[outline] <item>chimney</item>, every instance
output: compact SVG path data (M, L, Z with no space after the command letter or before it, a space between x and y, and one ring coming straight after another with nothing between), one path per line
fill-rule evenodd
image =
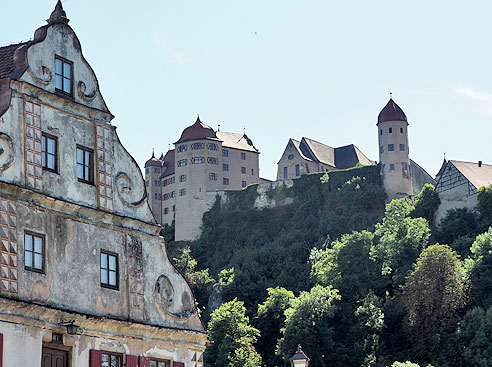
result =
M478 167L481 167L482 165L482 161L478 161Z

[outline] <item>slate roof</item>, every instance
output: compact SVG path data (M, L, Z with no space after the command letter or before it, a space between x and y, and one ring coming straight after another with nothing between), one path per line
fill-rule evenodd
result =
M453 164L465 177L471 183L478 189L478 188L492 184L492 165L482 164L480 168L477 162L468 162L452 160L449 160L449 163Z
M216 134L217 138L222 141L222 146L237 149L254 152L259 152L257 148L254 147L253 143L246 134L243 134L227 132L217 131Z
M334 148L331 147L324 144L308 138L303 137L301 141L301 149L305 155L312 156L313 160L335 167L335 157Z
M393 99L390 99L386 105L381 111L378 116L378 124L387 121L403 121L408 122L405 114L401 108L395 103Z
M179 140L174 143L175 144L191 140L208 139L212 139L217 140L217 136L214 130L209 126L201 122L198 115L196 122L190 126L184 129Z
M306 154L303 152L300 145L300 142L292 138L290 138L290 141L297 150L303 159L310 161L313 161L313 159L309 153L306 150ZM306 155L307 154L309 154L309 156Z
M171 175L175 173L175 150L173 149L168 151L164 157L163 162L163 170L161 175L160 178L163 178L167 176Z
M150 166L154 166L161 167L161 163L155 156L153 151L152 156L149 160L147 160L144 166L145 168Z
M14 54L17 49L22 46L29 42L23 42L21 43L13 44L8 46L0 47L0 79L6 78L10 76L10 75L14 70Z
M337 169L345 169L350 168L356 166L358 162L363 165L373 165L377 163L371 160L364 155L355 145L351 144L346 146L335 148L335 165Z

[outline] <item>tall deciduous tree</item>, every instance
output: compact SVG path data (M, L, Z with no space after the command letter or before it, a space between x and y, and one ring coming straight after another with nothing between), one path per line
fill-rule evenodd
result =
M438 195L433 185L429 184L425 184L420 193L416 196L415 201L415 207L412 213L412 217L416 218L421 217L426 219L432 225L434 222L434 215L438 208L440 204L440 200Z
M256 348L261 355L267 366L282 366L284 361L281 357L275 354L276 345L281 336L281 329L285 323L285 312L290 306L290 302L295 298L294 293L281 287L267 288L268 296L265 302L259 305L257 315L253 322L256 327L260 330L261 335L258 340Z
M465 286L462 278L463 270L457 255L449 246L436 244L425 249L419 257L403 288L403 303L406 310L406 324L408 332L414 340L445 332L453 331L459 320L459 312L464 307L466 298L465 291Z
M258 367L262 366L261 358L255 349L253 345L257 340L260 333L257 329L249 325L249 319L246 315L246 310L243 302L235 299L224 304L212 313L208 326L209 339L214 343L206 349L204 355L206 365L210 367L238 367L243 366L254 367Z
M282 331L283 336L278 345L277 352L284 360L288 360L295 352L298 344L301 343L304 353L311 358L311 364L318 367L331 366L340 366L344 359L336 354L335 326L336 326L335 314L338 308L337 303L341 298L337 290L330 287L324 287L317 285L308 292L303 292L295 299L291 303L291 307L285 313L286 316L285 327Z
M382 274L391 276L394 288L403 283L405 278L410 270L412 265L422 250L427 246L430 235L430 231L427 220L423 218L411 218L409 215L415 207L406 199L398 199L387 204L385 215L381 223L376 224L375 233L376 237L374 245L371 251L371 256L381 264Z
M492 295L491 291L492 287L492 227L486 232L477 236L475 241L471 247L471 257L466 260L466 266L468 279L470 286L470 302L472 306L479 306L487 310L492 304Z

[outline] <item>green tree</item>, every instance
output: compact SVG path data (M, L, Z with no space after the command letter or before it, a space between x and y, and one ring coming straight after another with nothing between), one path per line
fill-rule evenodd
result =
M259 305L257 315L253 321L254 326L258 328L261 334L256 345L257 349L267 366L282 366L284 361L281 357L275 354L276 345L281 336L281 329L285 323L285 312L290 306L290 302L295 298L293 292L281 287L267 288L268 296L265 302Z
M460 208L456 209L448 210L445 217L441 221L435 237L438 242L449 244L453 249L457 251L459 255L464 257L469 256L469 246L480 232L479 225L479 217L477 213L466 208Z
M471 257L467 259L465 263L466 265L467 276L470 287L470 302L471 306L479 306L485 309L487 309L492 306L492 295L491 291L492 287L492 227L486 232L477 236L475 241L471 247Z
M405 362L399 362L395 361L391 366L392 367L419 367L419 365L418 364L407 361Z
M311 360L311 364L318 367L333 366L343 366L346 361L341 355L337 355L337 351L338 347L335 334L336 322L335 316L338 309L337 303L341 298L338 293L338 291L330 286L324 287L317 285L308 292L302 292L298 297L291 301L291 307L284 312L286 317L285 326L282 330L283 335L278 344L277 352L284 360L288 360L295 352L299 343L302 343L302 348L305 353Z
M486 313L481 307L477 307L468 311L460 324L459 329L457 333L459 342L460 352L464 366L473 367L485 367L492 366L492 308L489 308Z
M246 315L246 310L242 301L236 299L225 303L219 308L212 313L208 326L208 335L213 344L206 349L204 355L205 364L210 367L238 367L242 366L255 367L261 367L262 363L261 358L253 346L260 334L258 330L249 324L249 319Z
M413 218L421 217L427 219L427 220L431 226L434 222L434 215L440 204L440 200L438 195L435 190L434 186L430 184L425 184L421 191L415 198L415 207L411 214Z
M477 207L480 213L480 223L482 230L486 230L488 227L492 226L492 184L486 187L482 187L478 189L477 200L478 200Z
M382 274L390 276L393 284L393 289L402 284L412 265L419 255L423 248L427 246L430 235L430 230L426 219L422 218L412 218L408 215L414 210L414 206L410 203L408 199L398 199L392 201L386 205L386 210L385 215L381 223L376 224L375 232L376 238L373 246L371 250L371 257L376 260L381 264Z
M354 302L365 297L371 289L377 293L384 292L385 282L381 275L381 271L379 265L370 256L370 252L373 245L374 235L368 231L362 231L343 235L340 240L334 241L329 247L322 250L313 249L311 259L312 259L311 278L318 284L325 286L331 285L334 288L339 290L341 295L345 301Z
M463 269L456 253L449 246L436 244L425 249L419 257L403 288L403 303L406 310L406 327L413 340L446 332L453 331L459 320L459 313L464 306L466 301L465 288L463 280Z

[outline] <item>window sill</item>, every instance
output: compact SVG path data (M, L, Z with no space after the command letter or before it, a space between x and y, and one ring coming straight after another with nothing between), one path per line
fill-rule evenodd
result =
M95 186L94 182L89 181L78 178L78 181L82 183L89 184L87 185Z
M101 283L100 286L103 288L105 288L113 290L119 291L119 287L117 286L113 286L106 284Z
M24 269L28 271L41 274L45 275L44 269L39 269L31 267L25 266L24 265Z

